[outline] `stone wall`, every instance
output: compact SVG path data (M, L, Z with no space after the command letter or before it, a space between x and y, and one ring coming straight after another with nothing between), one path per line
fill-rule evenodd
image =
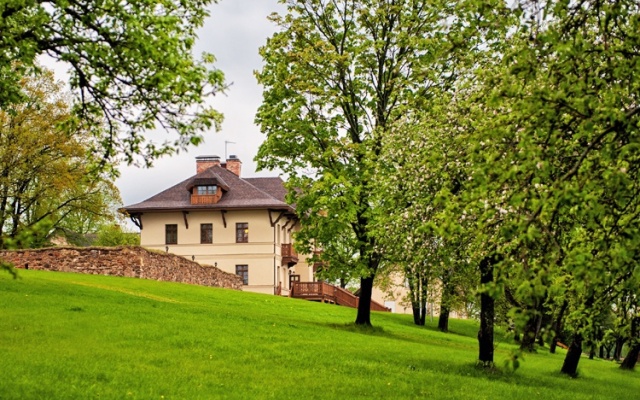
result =
M13 263L16 268L68 272L129 277L193 284L242 290L242 279L237 275L224 272L212 266L204 266L176 255L149 251L141 247L89 247L85 248L67 247L55 247L42 249L20 250L8 250L0 251L0 259Z

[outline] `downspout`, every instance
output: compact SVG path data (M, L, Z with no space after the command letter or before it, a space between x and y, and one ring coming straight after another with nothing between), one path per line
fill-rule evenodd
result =
M276 281L277 274L276 263L276 224L274 224L273 227L273 255L274 281L273 285L274 295L276 294L276 288L277 290Z

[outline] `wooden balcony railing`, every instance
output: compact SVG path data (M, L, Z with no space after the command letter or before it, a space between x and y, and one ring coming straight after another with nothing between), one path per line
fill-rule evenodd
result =
M324 282L293 282L289 293L290 297L306 299L306 300L317 301L336 304L354 308L358 308L359 298L347 290L341 288ZM381 304L371 300L370 307L371 311L391 311L390 309Z
M285 264L290 266L294 265L298 263L298 255L294 248L292 244L282 244L281 246L281 250L282 264Z
M204 195L192 194L191 197L191 203L192 205L201 204L215 204L219 201L219 196L216 194L210 194Z
M336 304L342 305L354 308L358 308L359 298L354 295L349 291L345 289L335 286L333 286L334 290L334 294L336 299Z

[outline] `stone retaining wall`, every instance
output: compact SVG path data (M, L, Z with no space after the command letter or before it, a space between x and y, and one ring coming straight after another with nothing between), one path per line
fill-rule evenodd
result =
M242 278L234 274L226 273L213 266L204 266L176 255L154 252L145 249L141 247L89 247L85 248L67 247L22 250L6 250L0 251L0 259L13 263L16 268L42 270L72 272L92 274L118 276L177 282L242 290Z

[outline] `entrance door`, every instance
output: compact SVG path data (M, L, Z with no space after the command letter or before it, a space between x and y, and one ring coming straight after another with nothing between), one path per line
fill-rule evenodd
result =
M289 276L289 287L291 291L293 288L293 283L296 282L300 282L300 275L293 274Z

